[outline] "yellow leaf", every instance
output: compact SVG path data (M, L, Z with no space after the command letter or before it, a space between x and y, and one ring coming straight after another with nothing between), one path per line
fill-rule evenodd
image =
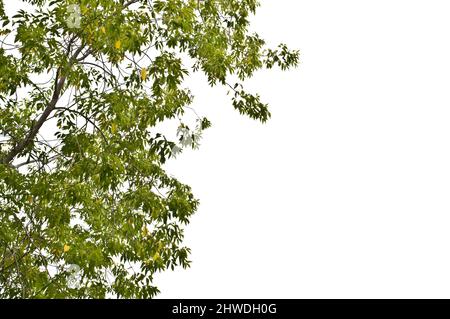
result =
M65 251L63 252L68 252L70 250L70 246L66 244L65 243L63 250Z
M119 40L118 39L115 43L115 47L116 49L120 49L121 47L121 41Z
M117 131L117 124L116 123L112 123L111 127L111 131L114 135Z
M148 234L148 230L147 227L144 226L142 232L142 234L145 238Z
M102 26L101 28L101 32L104 33L106 33L106 31L105 27Z
M153 257L153 260L158 260L160 258L160 254L157 252L156 252Z
M28 197L28 201L30 204L34 201L33 200L32 196L30 196Z
M141 71L141 77L142 81L145 81L147 78L148 73L146 68L143 68Z

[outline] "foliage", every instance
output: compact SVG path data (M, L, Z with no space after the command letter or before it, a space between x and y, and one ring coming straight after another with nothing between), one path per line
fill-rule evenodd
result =
M9 298L150 298L159 292L152 284L154 273L179 266L189 267L189 248L183 247L183 229L199 205L190 188L164 172L163 164L183 147L196 146L198 135L212 124L205 118L198 118L197 129L192 129L182 120L194 97L182 81L194 71L204 72L210 85L225 85L233 89L232 104L241 113L263 122L269 119L270 113L260 97L246 92L241 83L260 69L278 66L283 70L298 64L298 51L289 51L285 45L270 50L258 35L249 32L249 20L259 5L257 0L26 0L26 9L9 14L0 0L0 234L0 297ZM156 125L171 119L180 121L179 141L171 141L156 130ZM228 83L233 77L238 83Z

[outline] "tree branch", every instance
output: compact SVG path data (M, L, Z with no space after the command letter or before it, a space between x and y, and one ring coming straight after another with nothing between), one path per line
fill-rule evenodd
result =
M35 122L26 137L21 141L9 152L2 158L1 157L0 162L6 165L10 165L14 158L29 146L32 142L43 125L47 120L50 115L55 108L57 103L59 99L66 80L65 76L59 78L59 73L58 71L55 81L55 86L52 98L48 103L44 111L40 117L37 122ZM81 58L77 60L78 56L82 51L86 45L81 45L76 51L70 59L68 69L76 62L80 62L93 52L93 50L89 49L87 51ZM140 0L129 0L123 4L124 8L127 8L133 4L138 3ZM72 37L69 42L68 51L70 50L72 44L76 37Z
M59 99L66 80L66 75L59 78L60 70L59 68L57 74L55 81L55 85L53 94L52 98L48 103L44 111L40 117L33 125L26 137L15 146L0 162L7 165L11 163L13 159L27 147L34 139L37 134L52 112L54 110ZM81 52L84 47L83 45L78 48L74 54L70 59L68 69L72 66L78 56Z

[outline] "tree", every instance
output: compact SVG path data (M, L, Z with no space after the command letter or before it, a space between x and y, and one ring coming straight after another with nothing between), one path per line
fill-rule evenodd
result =
M232 105L242 114L264 122L270 117L267 105L261 102L259 95L246 92L241 84L259 69L279 66L283 70L298 64L298 52L289 50L284 44L271 50L258 35L249 32L249 20L259 5L256 0L24 0L24 8L9 14L0 0L1 45L0 50L0 298L47 298L150 298L159 292L151 283L156 272L180 266L189 267L189 249L183 246L183 229L199 205L190 188L164 172L164 163L185 147L195 147L202 132L211 125L207 118L198 117L196 122L187 122L186 115L194 98L182 81L193 72L204 72L211 86L220 85L230 87ZM179 123L178 136L171 140L158 131L157 124L176 119Z

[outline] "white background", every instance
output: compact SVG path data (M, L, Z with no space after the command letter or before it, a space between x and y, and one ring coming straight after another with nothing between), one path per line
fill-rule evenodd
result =
M202 205L186 231L186 245L192 248L192 268L159 274L155 281L162 291L159 298L450 298L450 38L449 0L264 0L252 27L273 46L281 42L301 50L301 67L289 72L267 71L258 73L246 86L270 103L273 118L265 125L246 119L234 111L224 89L210 89L201 76L194 76L191 81L196 95L195 109L212 120L214 126L206 132L200 150L186 152L166 167L182 181L192 186ZM7 0L8 6L16 2Z
M339 0L263 0L252 27L272 45L283 42L302 51L302 64L298 69L287 73L272 71L258 73L247 85L271 104L273 117L266 126L243 118L233 110L222 89L208 89L200 77L194 79L197 97L194 106L199 113L210 116L214 126L206 131L201 150L185 153L167 167L170 172L192 186L202 205L186 231L186 244L192 248L192 269L158 274L156 283L162 291L160 298L332 298L450 297L450 40L450 2L442 0Z

